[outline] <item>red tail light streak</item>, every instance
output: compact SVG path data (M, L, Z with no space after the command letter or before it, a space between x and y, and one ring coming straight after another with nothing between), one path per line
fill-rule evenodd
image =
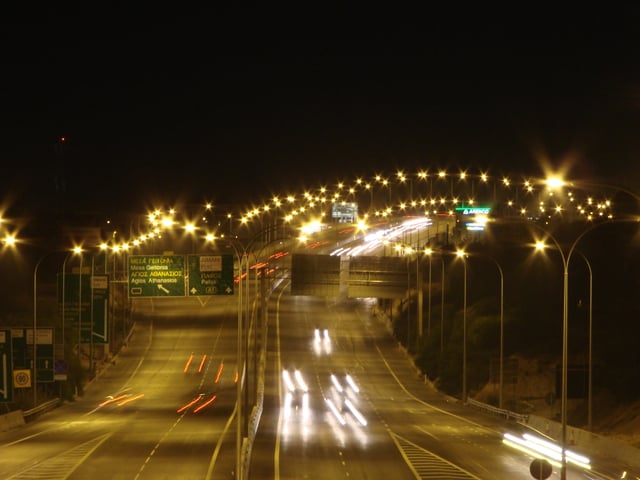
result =
M197 396L189 402L181 407L177 410L177 413L181 413L196 404L203 398L204 394L200 394Z
M216 393L215 395L214 393L211 397L202 404L201 405L194 409L193 413L198 413L206 407L213 403L217 397Z
M190 369L194 359L194 354L192 353L189 357L185 365L184 369L184 373L188 373L189 369ZM206 354L203 354L200 361L197 372L201 374L204 368L207 356Z
M205 361L207 356L208 355L204 354L201 359L198 369L198 373L201 373L204 367Z
M195 406L193 413L198 413L213 403L217 399L217 394L213 394L206 400L202 402L205 397L205 394L200 393L189 402L178 409L177 408L177 413L181 413Z
M119 407L131 402L135 401L145 396L143 395L145 394L137 394L139 395L132 396L126 399L125 399L118 403L117 404Z
M218 369L217 375L216 375L214 383L216 383L217 384L220 380L224 368L224 364L225 363L221 362Z
M186 364L184 368L184 373L187 373L193 360L194 355L192 354L191 354L188 359Z

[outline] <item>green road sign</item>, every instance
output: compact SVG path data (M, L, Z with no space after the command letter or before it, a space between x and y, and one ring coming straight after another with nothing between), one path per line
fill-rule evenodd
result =
M36 347L36 354L35 377L38 383L50 382L54 382L54 329L49 327L37 328L35 337ZM13 365L14 369L33 369L33 356L34 332L33 328L16 327L11 329L11 346L13 354Z
M185 296L185 273L184 256L166 255L132 255L128 257L129 297L160 297Z
M463 206L459 207L455 207L455 211L463 215L488 215L491 211L491 207L481 206Z
M108 275L91 275L91 307L89 313L89 321L90 329L83 329L87 333L91 332L91 337L84 341L87 343L101 343L105 344L109 342L108 333L108 313L109 291L109 279ZM83 310L83 325L84 323L85 313Z
M11 402L13 399L12 374L13 369L12 354L11 334L10 330L0 330L0 402Z
M45 345L38 345L37 350L36 369L37 381L38 383L49 382L54 382L54 368L55 364L54 359L54 349L53 344L47 344Z
M233 255L188 255L188 286L187 290L189 296L214 295L233 295L234 290Z
M70 328L77 328L80 320L80 343L108 343L107 314L108 310L109 282L108 275L92 275L88 273L83 275L75 274L58 274L58 306L64 320L64 324Z
M36 346L36 367L35 365L36 378L38 383L54 381L54 333L53 328L37 328L35 338ZM33 344L33 329L26 329L27 339L27 343ZM33 358L31 358L31 364L33 364Z

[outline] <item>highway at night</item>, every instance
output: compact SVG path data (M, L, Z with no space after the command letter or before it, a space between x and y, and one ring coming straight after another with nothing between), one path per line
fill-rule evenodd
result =
M238 349L238 295L200 297L135 299L132 304L136 321L127 345L87 388L84 396L45 414L21 428L0 434L0 478L86 479L234 478L239 465L244 478L258 479L337 478L379 479L450 478L460 479L531 478L529 470L533 457L504 444L505 432L518 437L527 431L522 425L468 406L435 390L412 365L408 355L392 336L389 320L372 299L290 295L289 269L281 267L268 283L266 326L253 312L244 328L247 342L241 358ZM569 465L567 478L620 478L619 466L605 459L593 460L589 469ZM235 401L244 370L244 386L240 418ZM255 277L246 283L255 295L262 281ZM550 478L560 478L557 463ZM242 438L237 434L242 423Z

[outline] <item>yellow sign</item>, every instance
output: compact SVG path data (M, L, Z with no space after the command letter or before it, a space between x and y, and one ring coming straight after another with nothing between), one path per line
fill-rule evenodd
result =
M31 387L31 371L28 369L13 370L13 380L14 388L27 388Z

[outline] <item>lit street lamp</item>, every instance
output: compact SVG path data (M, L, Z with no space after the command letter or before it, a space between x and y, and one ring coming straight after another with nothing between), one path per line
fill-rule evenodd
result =
M61 253L61 251L50 251L39 258L35 265L33 275L33 324L32 326L33 332L32 336L33 346L33 407L37 407L37 389L38 385L37 372L37 274L40 266L43 261L50 256L57 253Z
M500 330L499 367L499 408L503 408L503 398L504 376L504 277L502 269L498 262L493 259L500 273Z
M561 446L562 450L561 469L561 480L566 480L566 467L567 423L567 395L568 373L568 326L569 278L569 264L572 256L579 242L586 234L604 223L593 224L581 233L573 242L565 253L556 238L549 232L539 227L547 237L551 239L560 254L563 266L563 310L562 319L563 327L562 342L561 407ZM538 241L535 249L542 250L545 246L544 242ZM589 269L591 274L590 264Z
M66 256L63 262L62 269L62 284L61 288L62 290L61 294L62 306L61 310L62 314L62 331L62 336L63 356L65 349L65 319L66 311L65 307L66 293L66 276L67 262L72 255L77 255L82 253L82 248L76 245Z
M45 258L49 256L52 252L50 252L42 256L37 262L34 268L33 279L33 331L32 335L33 349L33 407L37 407L37 333L37 273L40 265Z
M248 407L248 400L244 395L248 395L247 376L247 366L248 334L245 338L245 330L249 330L249 315L250 305L249 296L251 267L250 262L250 254L252 253L257 263L262 252L267 245L278 239L268 240L257 253L253 252L254 244L261 239L264 234L269 233L272 229L277 231L277 225L260 231L250 240L244 244L235 238L231 239L226 243L234 252L238 266L238 302L237 307L238 311L237 332L237 366L238 372L236 408L237 421L236 436L236 478L244 478L245 442L244 432L248 424L248 416L243 407L243 398L246 402ZM206 235L206 241L213 241L217 239L214 235Z
M440 254L441 268L440 282L441 284L441 307L440 330L440 353L442 353L444 349L444 303L445 281L445 265L443 257ZM431 318L431 298L432 276L432 257L435 252L431 248L427 247L424 251L425 254L429 256L429 275L428 298L428 335L429 333Z

